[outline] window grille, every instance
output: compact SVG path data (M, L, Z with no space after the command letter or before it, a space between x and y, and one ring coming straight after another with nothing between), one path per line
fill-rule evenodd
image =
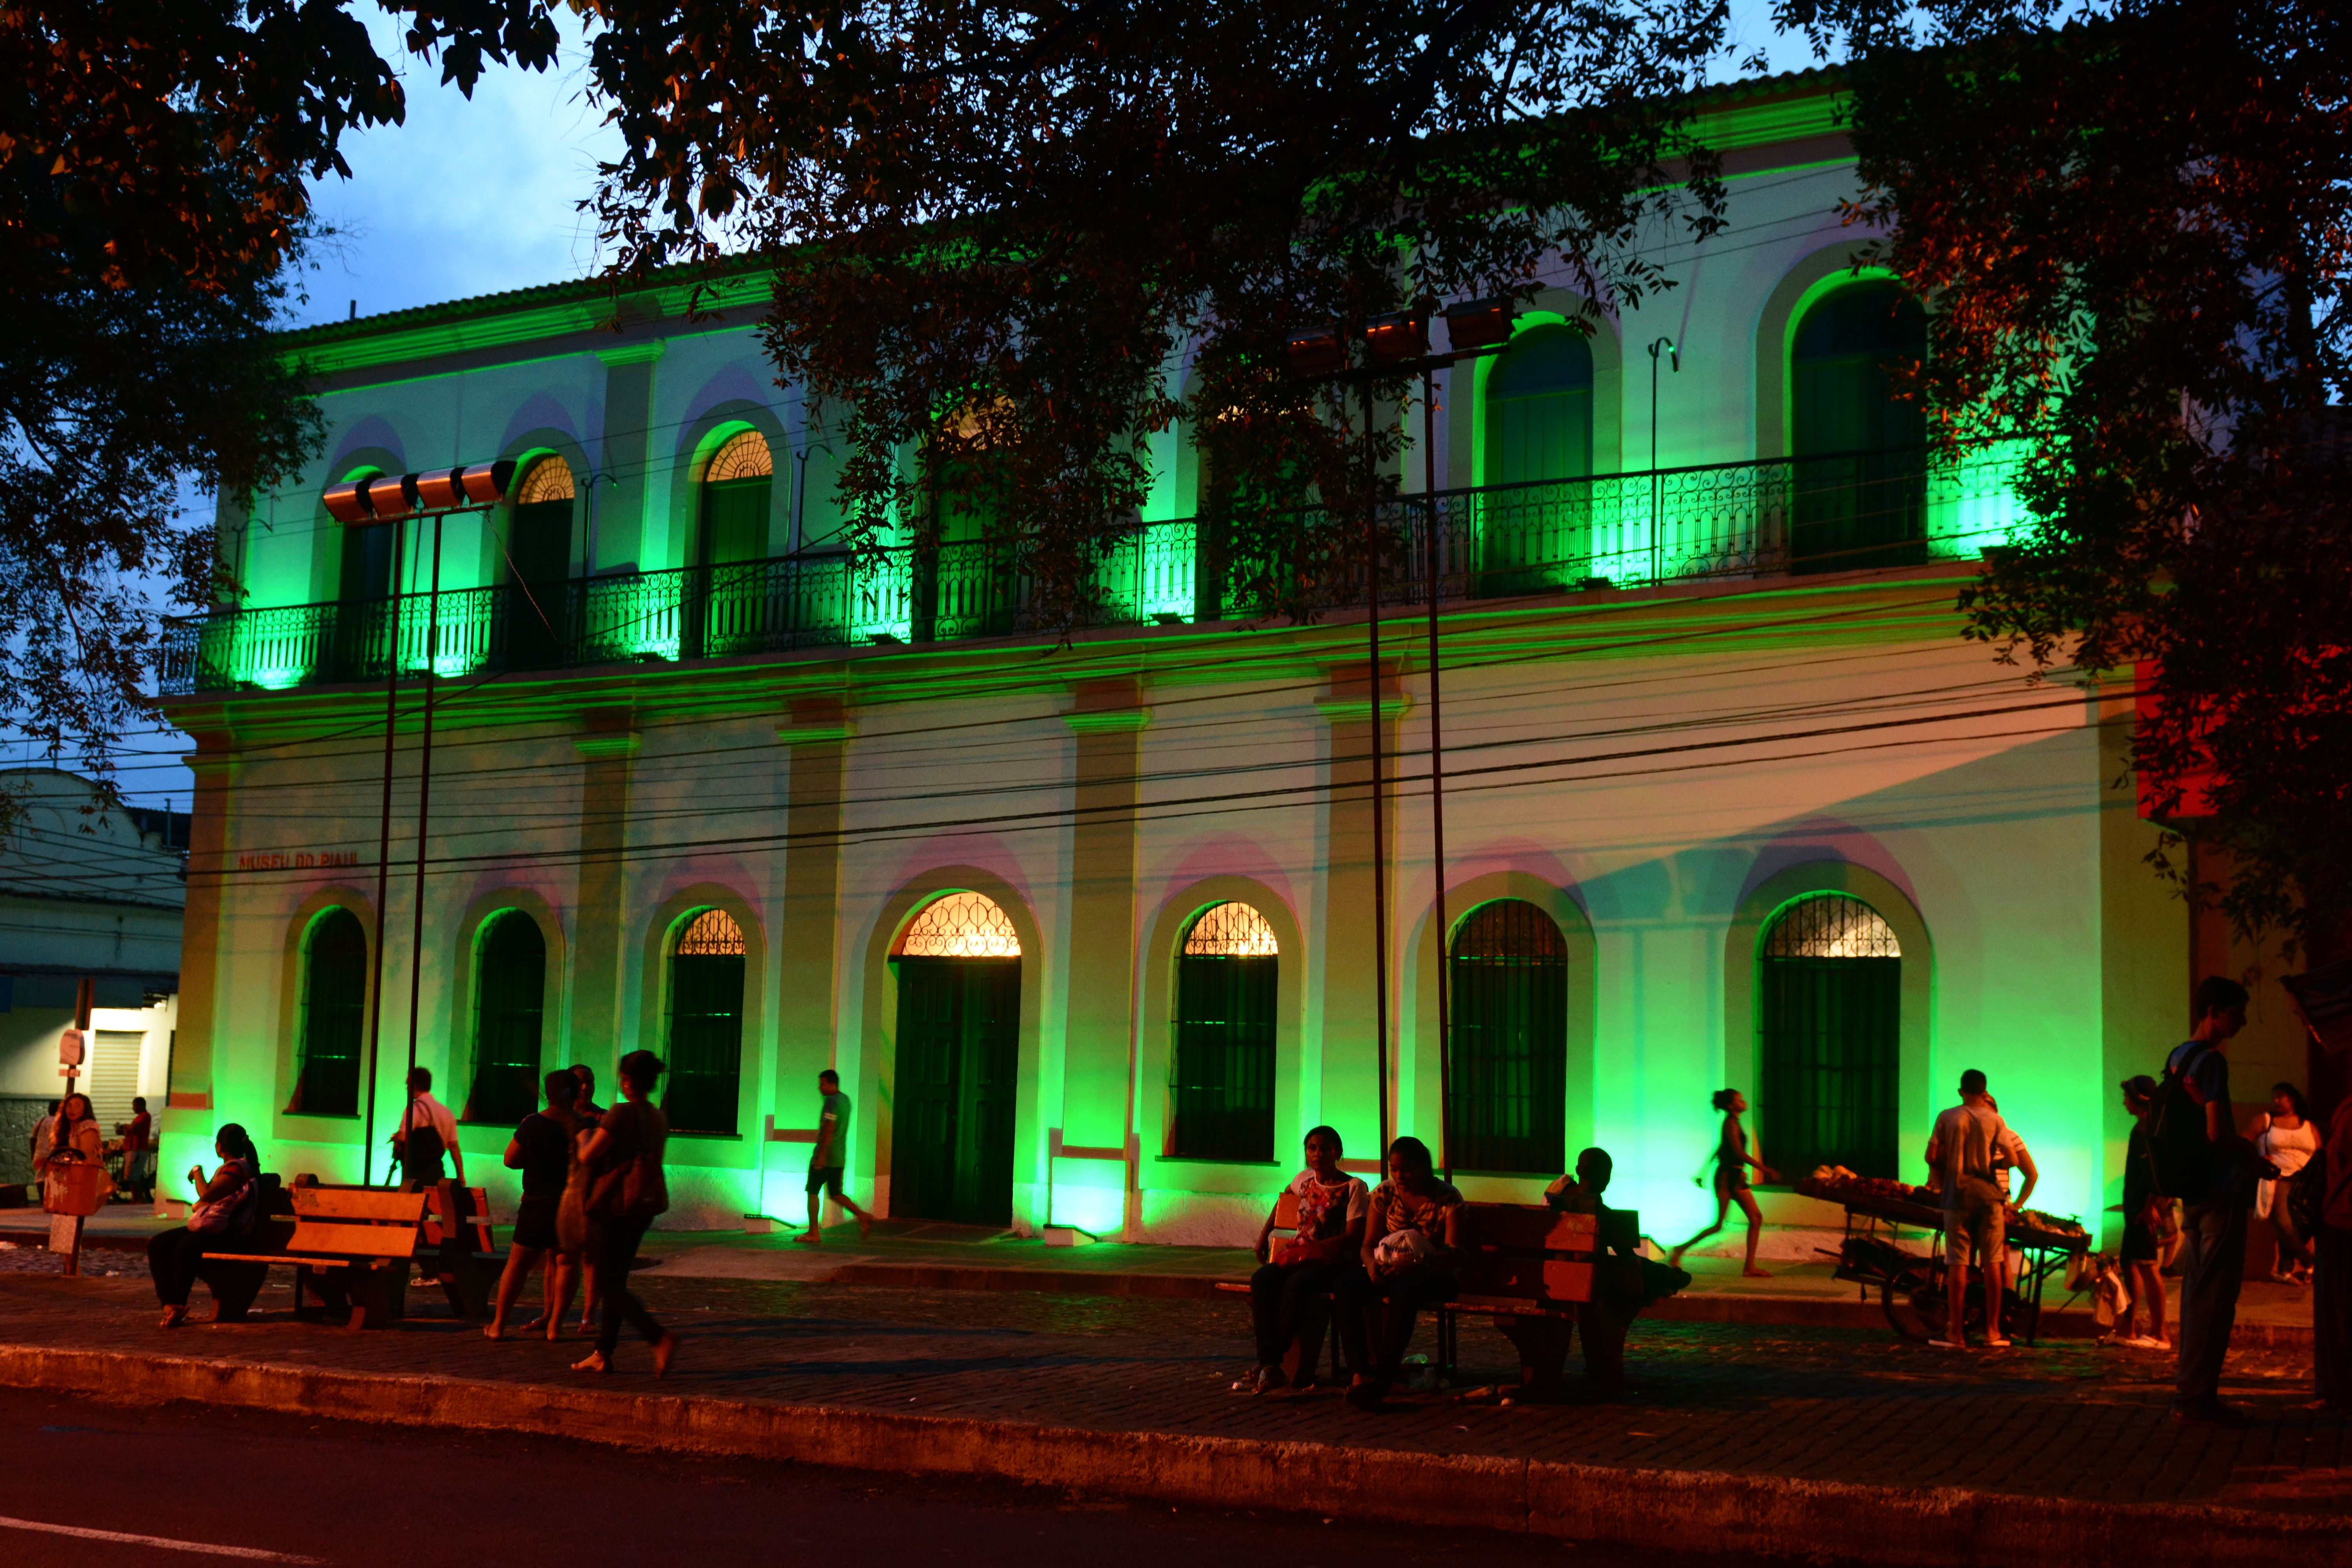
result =
M723 910L710 909L701 912L680 935L676 951L678 956L742 956L746 951L743 934L734 921Z
M1455 1168L1484 1172L1547 1174L1566 1169L1567 1016L1569 962L1566 940L1547 912L1524 900L1498 900L1478 908L1456 929L1449 967L1451 1002L1448 1125L1448 1152Z
M1757 1108L1763 1155L1793 1180L1822 1164L1842 1164L1869 1176L1895 1176L1898 1171L1902 960L1898 942L1885 921L1865 904L1843 895L1816 895L1784 909L1762 942L1758 1009L1760 1079Z
M1784 910L1769 931L1763 952L1767 958L1901 958L1899 941L1885 920L1865 903L1842 895L1822 895L1805 899Z
M1022 956L1018 934L1003 910L982 894L966 891L950 894L925 907L907 931L898 954L903 957L1015 958Z
M729 438L713 455L704 476L706 483L715 483L772 476L773 468L772 452L763 437L755 431L745 430Z
M533 463L516 496L516 505L526 506L552 501L571 501L575 496L574 478L565 458L551 455Z
M1197 919L1188 933L1181 951L1185 956L1268 957L1278 955L1278 942L1267 920L1251 905L1230 900L1209 909Z

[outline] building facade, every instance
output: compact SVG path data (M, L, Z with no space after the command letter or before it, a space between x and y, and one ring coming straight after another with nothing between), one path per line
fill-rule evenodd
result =
M59 1071L59 1038L76 1021L80 982L90 981L93 1000L83 1068L77 1080L107 1133L130 1118L134 1096L162 1108L174 1044L188 816L167 810L107 808L89 780L55 769L27 768L0 772L0 785L19 809L12 830L0 837L0 1187L31 1181L30 1130L66 1087Z
M672 1226L794 1212L816 1113L814 1073L832 1065L855 1100L850 1179L885 1213L1175 1242L1245 1240L1318 1122L1370 1169L1383 1125L1440 1144L1472 1196L1528 1198L1595 1142L1661 1237L1713 1214L1693 1176L1715 1145L1711 1090L1744 1089L1765 1156L1793 1178L1821 1163L1918 1179L1918 1149L1963 1068L1981 1067L2045 1173L2037 1205L2097 1224L2121 1177L2120 1078L2152 1068L2183 1026L2192 925L2140 862L2155 837L2122 789L2129 683L2032 685L1961 637L1956 595L2016 518L1999 457L1936 468L1879 367L1921 330L1889 282L1854 268L1852 158L1821 83L1797 79L1724 95L1707 132L1727 152L1731 228L1702 247L1660 242L1678 286L1579 335L1574 296L1548 285L1500 354L1440 374L1433 447L1409 419L1396 557L1377 633L1362 603L1293 626L1233 603L1201 535L1202 467L1182 427L1153 437L1157 486L1130 542L1104 561L1097 623L1065 641L1025 626L1018 576L979 538L861 561L839 551L825 426L760 353L758 276L688 321L684 288L562 285L299 332L333 434L308 482L223 519L243 600L176 634L167 709L199 748L185 981L163 1169L182 1168L220 1121L243 1121L277 1169L380 1179L411 1048L460 1116L469 1171L491 1173L541 1070L650 1047L670 1063ZM499 458L519 465L509 502L435 524L341 526L320 499L336 483ZM1441 920L1430 765L1438 711L1445 773ZM1767 1194L1786 1226L1821 1219L1791 1194ZM427 800L423 671L435 669ZM1434 557L1438 685L1424 598Z

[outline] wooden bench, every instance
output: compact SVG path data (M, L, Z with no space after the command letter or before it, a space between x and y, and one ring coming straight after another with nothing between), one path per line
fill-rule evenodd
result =
M1596 1270L1624 1269L1627 1279L1603 1281L1602 1298L1640 1297L1639 1219L1635 1211L1612 1209L1601 1215L1556 1211L1547 1205L1468 1203L1460 1211L1457 1296L1438 1307L1438 1378L1450 1381L1458 1361L1458 1319L1468 1314L1490 1318L1521 1350L1524 1384L1544 1389L1557 1382L1573 1329L1584 1326L1588 1371L1604 1382L1615 1377L1621 1359L1624 1323L1639 1307L1621 1311L1605 1300L1596 1302Z
M416 1259L421 1273L438 1281L457 1315L470 1320L488 1316L505 1258L494 1249L486 1190L478 1187L459 1187L454 1180L445 1180L422 1194L426 1201Z
M1297 1353L1301 1365L1290 1367L1286 1357L1285 1373L1293 1383L1313 1380L1328 1346L1333 1378L1344 1387L1346 1382L1336 1311L1327 1313L1326 1330L1317 1345ZM1274 1232L1295 1237L1298 1225L1298 1205L1296 1194L1286 1188L1276 1200ZM1217 1291L1248 1295L1252 1287L1245 1281L1217 1281L1213 1287Z
M348 1329L389 1326L403 1318L411 1264L421 1239L426 1195L359 1188L310 1185L289 1189L295 1226L282 1250L275 1252L205 1252L204 1261L290 1266L295 1268L295 1312L303 1317L305 1291L315 1291L329 1313L348 1314Z

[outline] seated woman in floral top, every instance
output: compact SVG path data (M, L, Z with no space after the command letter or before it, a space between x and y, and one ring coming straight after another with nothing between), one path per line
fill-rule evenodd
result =
M1365 1271L1352 1304L1360 1315L1369 1362L1350 1346L1351 1384L1346 1397L1359 1408L1377 1408L1398 1376L1421 1308L1451 1300L1457 1289L1454 1276L1462 1194L1435 1175L1431 1152L1419 1139L1402 1136L1388 1150L1388 1179L1371 1194L1361 1254Z
M1338 1131L1320 1125L1305 1135L1306 1169L1285 1189L1297 1203L1297 1226L1293 1237L1275 1247L1270 1241L1280 1206L1270 1212L1255 1247L1262 1265L1251 1278L1251 1301L1259 1363L1255 1390L1262 1394L1284 1387L1296 1379L1302 1385L1311 1383L1328 1321L1328 1300L1357 1271L1369 1202L1365 1183L1341 1171L1342 1143ZM1295 1348L1297 1373L1286 1371L1286 1363Z

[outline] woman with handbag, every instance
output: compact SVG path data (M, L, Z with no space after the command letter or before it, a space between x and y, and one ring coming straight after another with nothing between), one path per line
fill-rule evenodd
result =
M595 1223L595 1276L602 1304L596 1348L572 1370L600 1373L609 1370L624 1317L651 1346L656 1376L667 1374L680 1341L660 1326L628 1289L628 1278L640 1241L654 1218L668 1207L663 1163L667 1129L666 1117L648 1099L664 1067L650 1051L637 1050L624 1056L618 1065L624 1103L605 1113L601 1125L580 1152L592 1178L585 1207Z
M105 1169L103 1140L89 1097L76 1091L64 1099L56 1118L49 1152L42 1166L44 1209L52 1214L85 1216L95 1213L112 1191L112 1183Z
M216 1132L215 1153L223 1162L208 1180L199 1166L191 1168L188 1177L197 1191L187 1225L152 1237L148 1248L151 1271L163 1311L160 1326L169 1330L186 1322L186 1302L206 1249L230 1247L253 1230L257 1220L260 1177L257 1150L241 1124L226 1123Z

